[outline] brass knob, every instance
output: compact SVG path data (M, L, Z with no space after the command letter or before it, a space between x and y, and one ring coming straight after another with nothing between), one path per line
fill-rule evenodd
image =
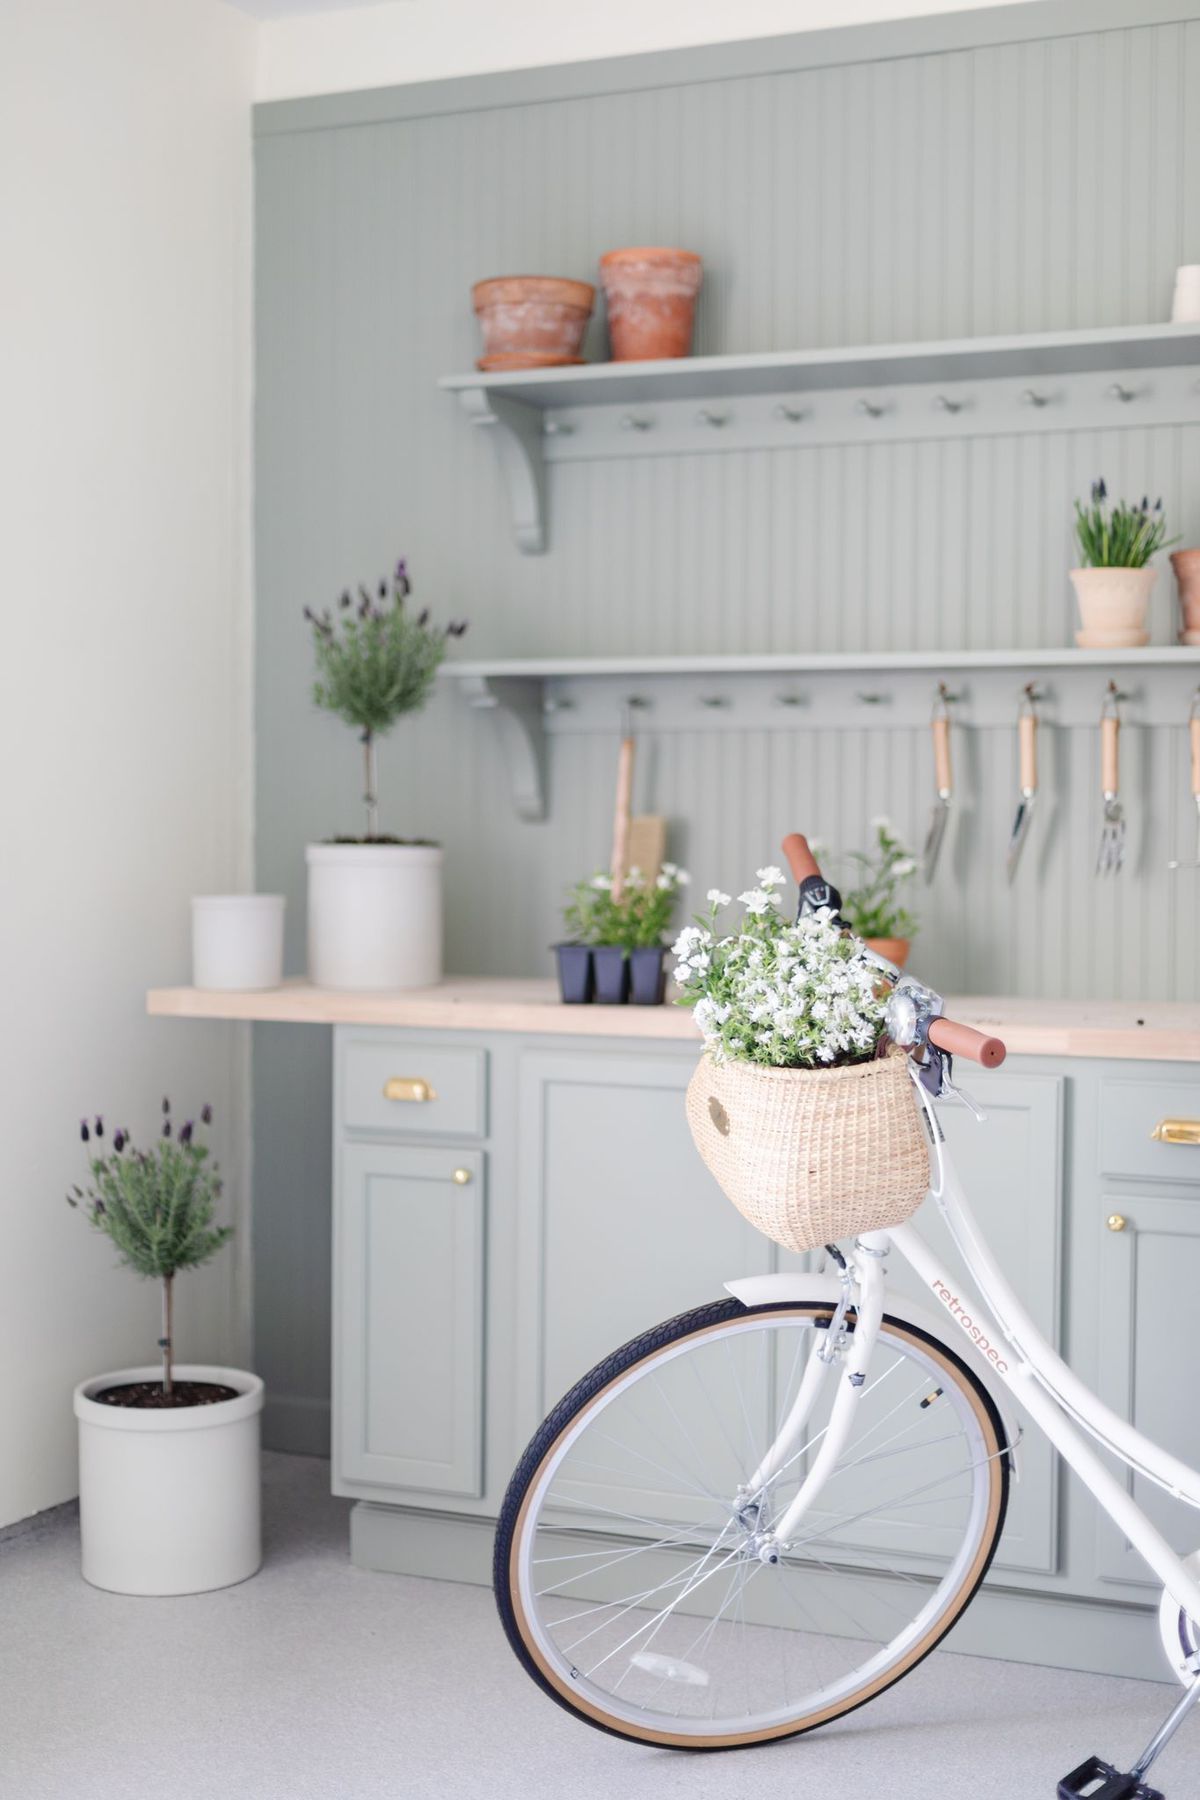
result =
M1113 1232L1120 1232L1126 1229L1127 1221L1125 1216L1118 1213L1113 1213L1108 1216L1106 1222L1107 1228Z
M455 1183L461 1186L469 1184L472 1179L472 1172L468 1169L464 1167L458 1167L454 1169L452 1178Z

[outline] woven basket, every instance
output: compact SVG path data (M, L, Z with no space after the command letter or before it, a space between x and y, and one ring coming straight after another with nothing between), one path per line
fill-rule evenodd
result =
M905 1221L918 1207L930 1181L926 1145L904 1053L894 1051L879 1060L823 1070L780 1069L735 1062L719 1064L704 1055L687 1090L687 1115L694 1142L722 1189L749 1222L784 1248L797 1252Z

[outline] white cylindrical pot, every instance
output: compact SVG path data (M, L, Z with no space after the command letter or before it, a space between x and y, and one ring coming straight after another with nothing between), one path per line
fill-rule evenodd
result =
M161 1377L160 1364L94 1376L73 1391L79 1437L82 1574L91 1585L114 1592L142 1595L179 1595L227 1587L250 1577L262 1564L259 1444L264 1387L257 1375L217 1366L176 1365L177 1379L219 1383L235 1389L237 1398L202 1406L160 1410L101 1405L90 1396L107 1388Z
M281 985L283 967L285 896L279 895L195 896L192 901L193 983L196 988L229 991L268 990Z
M1172 323L1191 323L1200 322L1200 265L1181 265L1176 272L1171 318Z
M322 844L308 846L308 966L310 980L319 987L350 990L404 989L435 985L442 976L442 849L431 845L357 845Z

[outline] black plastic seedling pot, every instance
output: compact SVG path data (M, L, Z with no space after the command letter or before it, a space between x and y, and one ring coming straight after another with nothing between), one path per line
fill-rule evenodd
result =
M555 944L561 999L565 1004L582 1004L592 1002L595 994L595 980L592 949L588 945L570 942Z
M665 949L661 946L633 948L629 953L630 973L630 1000L633 1004L646 1005L658 1005L664 1002L666 984Z
M592 952L595 975L595 999L600 1004L624 1004L629 995L629 961L625 950L617 946L596 946Z

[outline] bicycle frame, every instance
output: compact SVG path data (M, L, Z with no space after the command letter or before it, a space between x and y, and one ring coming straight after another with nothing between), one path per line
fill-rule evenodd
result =
M881 1232L864 1233L855 1243L843 1284L843 1299L824 1343L815 1346L797 1397L777 1437L743 1492L750 1498L793 1453L825 1380L837 1370L840 1378L828 1422L809 1473L790 1506L775 1522L759 1553L769 1562L812 1508L850 1438L886 1303L885 1259L893 1249L901 1254L1031 1420L1038 1425L1159 1579L1175 1604L1200 1621L1200 1581L1168 1544L1093 1446L1095 1442L1193 1507L1200 1507L1200 1473L1170 1455L1109 1409L1066 1365L1036 1326L989 1252L950 1158L931 1103L921 1095L934 1141L938 1178L926 1201L938 1207L984 1304L963 1306L957 1282L912 1222ZM838 1355L834 1339L848 1303L855 1307L855 1326ZM775 1283L803 1288L804 1276L766 1278ZM742 1298L762 1283L730 1284Z

